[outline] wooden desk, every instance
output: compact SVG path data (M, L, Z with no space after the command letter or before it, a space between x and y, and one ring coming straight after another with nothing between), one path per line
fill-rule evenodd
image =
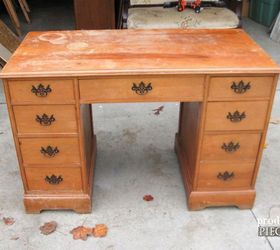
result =
M251 208L254 202L255 194L254 188L260 163L277 81L280 69L243 30L131 30L97 31L37 32L29 34L3 70L1 76L4 80L6 96L25 193L24 201L27 212L35 213L45 209L71 209L83 213L91 211L91 199L96 143L92 124L91 103L138 102L181 102L179 129L176 136L175 145L188 198L188 209L195 210L210 206L220 206L235 205L241 208Z

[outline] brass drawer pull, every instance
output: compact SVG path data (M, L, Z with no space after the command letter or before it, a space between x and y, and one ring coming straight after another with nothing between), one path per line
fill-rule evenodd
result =
M242 94L244 93L251 88L250 82L249 81L246 85L242 79L238 84L235 82L232 83L231 88L234 92L238 94Z
M223 143L224 144L220 147L224 150L225 150L225 152L231 153L235 152L240 148L240 144L238 143L234 144L234 142L230 141L232 142L227 143L229 144Z
M239 122L246 118L246 116L245 112L240 113L239 111L235 111L233 114L230 112L228 112L228 114L226 118L230 120L232 122Z
M227 171L223 173L220 172L217 176L218 179L225 181L229 180L233 178L234 178L234 172L230 173Z
M136 94L141 95L145 95L150 91L153 89L150 82L149 84L148 82L147 86L142 80L138 85L135 83L133 83L132 90L133 91L137 92L136 93Z
M43 84L39 84L36 88L33 84L32 87L31 92L35 94L36 96L41 97L46 97L50 92L51 94L52 90L50 86L51 85L47 85L47 86L46 88Z
M45 181L52 185L56 185L60 184L63 180L62 176L61 175L59 176L51 175L50 177L48 176L45 177Z
M44 113L42 116L36 115L36 119L35 120L43 126L50 126L55 120L54 115L51 115L50 117L46 114Z
M58 148L56 147L47 146L47 148L41 147L41 151L40 149L41 154L42 154L46 157L51 158L58 154L60 152Z

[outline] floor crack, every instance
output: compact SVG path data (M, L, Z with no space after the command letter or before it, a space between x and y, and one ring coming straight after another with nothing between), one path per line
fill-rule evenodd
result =
M274 248L271 243L268 237L266 235L265 238L269 245L271 249L272 250L274 250ZM251 208L250 210L256 222L258 223L258 221L257 217Z

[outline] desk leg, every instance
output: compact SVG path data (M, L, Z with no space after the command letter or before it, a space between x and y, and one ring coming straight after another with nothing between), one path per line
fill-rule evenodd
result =
M180 110L179 126L179 130L175 138L175 150L177 154L180 166L182 178L187 196L188 200L188 205L189 209L194 210L201 209L201 208L191 206L190 196L193 191L195 181L197 166L197 157L199 153L198 151L200 142L201 125L203 118L202 114L203 108L203 103L195 103L181 103Z
M56 210L71 209L78 213L91 213L92 209L92 194L93 184L94 168L96 156L96 137L93 130L91 105L77 105L77 118L80 154L81 160L81 164L80 168L82 177L82 190L74 192L69 189L62 193L58 191L54 193L46 193L42 192L38 193L28 192L24 194L24 202L27 213L39 213L43 210Z
M202 147L202 143L204 131L205 108L208 104L206 103L181 103L179 127L179 131L176 135L175 144L175 150L178 156L182 176L187 196L187 203L189 210L199 210L213 206L236 206L242 209L247 209L253 206L255 198L255 189L235 189L229 188L227 189L219 187L210 190L206 188L201 188L199 189L197 184L200 177L200 151Z

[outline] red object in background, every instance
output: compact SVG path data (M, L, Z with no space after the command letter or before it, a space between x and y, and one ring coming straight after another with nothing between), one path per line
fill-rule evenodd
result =
M196 13L200 13L201 0L194 0L190 2L190 7L194 9ZM179 0L178 3L178 11L180 12L184 10L187 6L187 1L185 0Z

